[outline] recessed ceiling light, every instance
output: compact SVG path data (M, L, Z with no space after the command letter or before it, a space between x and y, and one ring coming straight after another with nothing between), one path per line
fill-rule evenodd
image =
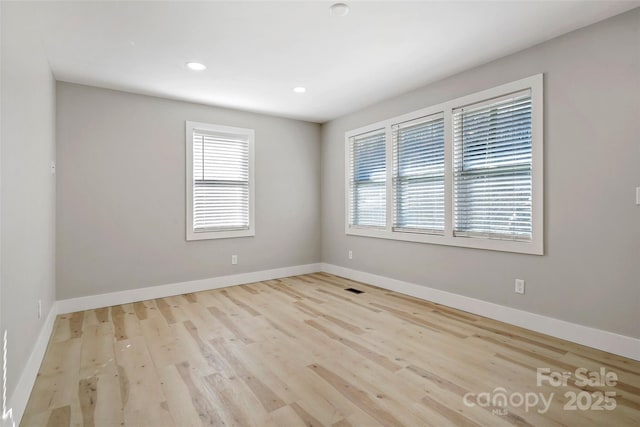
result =
M304 93L306 92L306 88L301 86L297 86L299 87L296 87L292 90L296 93L300 93L298 94Z
M196 62L187 62L186 65L189 69L197 71L201 71L206 69L207 67L203 64Z
M343 3L336 3L329 7L330 11L330 14L334 16L338 16L342 17L347 15L349 12L349 7L347 4Z

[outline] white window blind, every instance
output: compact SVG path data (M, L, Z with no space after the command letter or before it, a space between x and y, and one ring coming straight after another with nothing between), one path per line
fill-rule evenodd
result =
M194 129L192 134L193 160L193 232L198 233L216 231L241 230L248 230L250 226L250 194L249 167L250 153L249 140L246 135L240 135Z
M394 231L422 232L441 235L444 231L444 115L440 113L398 124L392 125L394 171L393 175Z
M386 224L386 135L384 128L363 134L350 137L350 180L351 186L350 190L351 204L349 224L356 227L373 227L384 228Z
M466 106L453 109L454 171L454 236L492 238L510 240L531 240L532 236L532 109L531 90L521 92Z

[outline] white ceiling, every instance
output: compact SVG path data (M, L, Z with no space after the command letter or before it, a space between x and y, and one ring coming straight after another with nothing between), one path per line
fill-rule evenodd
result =
M189 2L52 2L35 6L28 19L37 19L54 76L59 80L266 113L319 122L323 122L455 73L489 61L636 7L640 2L574 1L449 2L349 1L350 13L345 17L329 16L332 1L318 1L258 2L231 1ZM206 63L208 70L201 72L190 71L184 65L188 60ZM307 93L300 95L291 91L294 86L307 86Z

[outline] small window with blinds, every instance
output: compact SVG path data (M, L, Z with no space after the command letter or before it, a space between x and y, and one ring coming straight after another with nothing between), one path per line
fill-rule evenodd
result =
M345 133L345 179L346 210L345 233L350 235L539 255L544 254L543 229L543 75L539 74L364 126Z
M392 125L393 143L393 192L394 218L393 227L394 231L436 234L443 234L445 221L444 202L444 117L441 113Z
M350 206L349 225L353 227L370 228L386 228L386 137L385 130L381 129L358 135L352 136L349 141L350 175Z
M251 236L255 234L253 209L253 158L254 130L191 122L187 122L187 233L187 240L194 240Z
M519 92L453 110L454 174L454 236L530 241L532 237L532 113L531 90Z

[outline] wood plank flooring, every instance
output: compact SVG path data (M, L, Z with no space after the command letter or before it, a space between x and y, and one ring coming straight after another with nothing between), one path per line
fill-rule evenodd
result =
M336 426L636 426L640 425L640 363L464 312L323 273L317 273L62 315L58 318L21 425L26 426ZM605 371L617 374L616 386L576 383L579 367L590 373ZM554 373L572 373L566 385L553 386L546 381L538 387L536 368L548 368ZM366 292L358 295L343 290L351 286ZM603 397L605 392L615 393L613 400ZM550 402L546 411L540 396Z

